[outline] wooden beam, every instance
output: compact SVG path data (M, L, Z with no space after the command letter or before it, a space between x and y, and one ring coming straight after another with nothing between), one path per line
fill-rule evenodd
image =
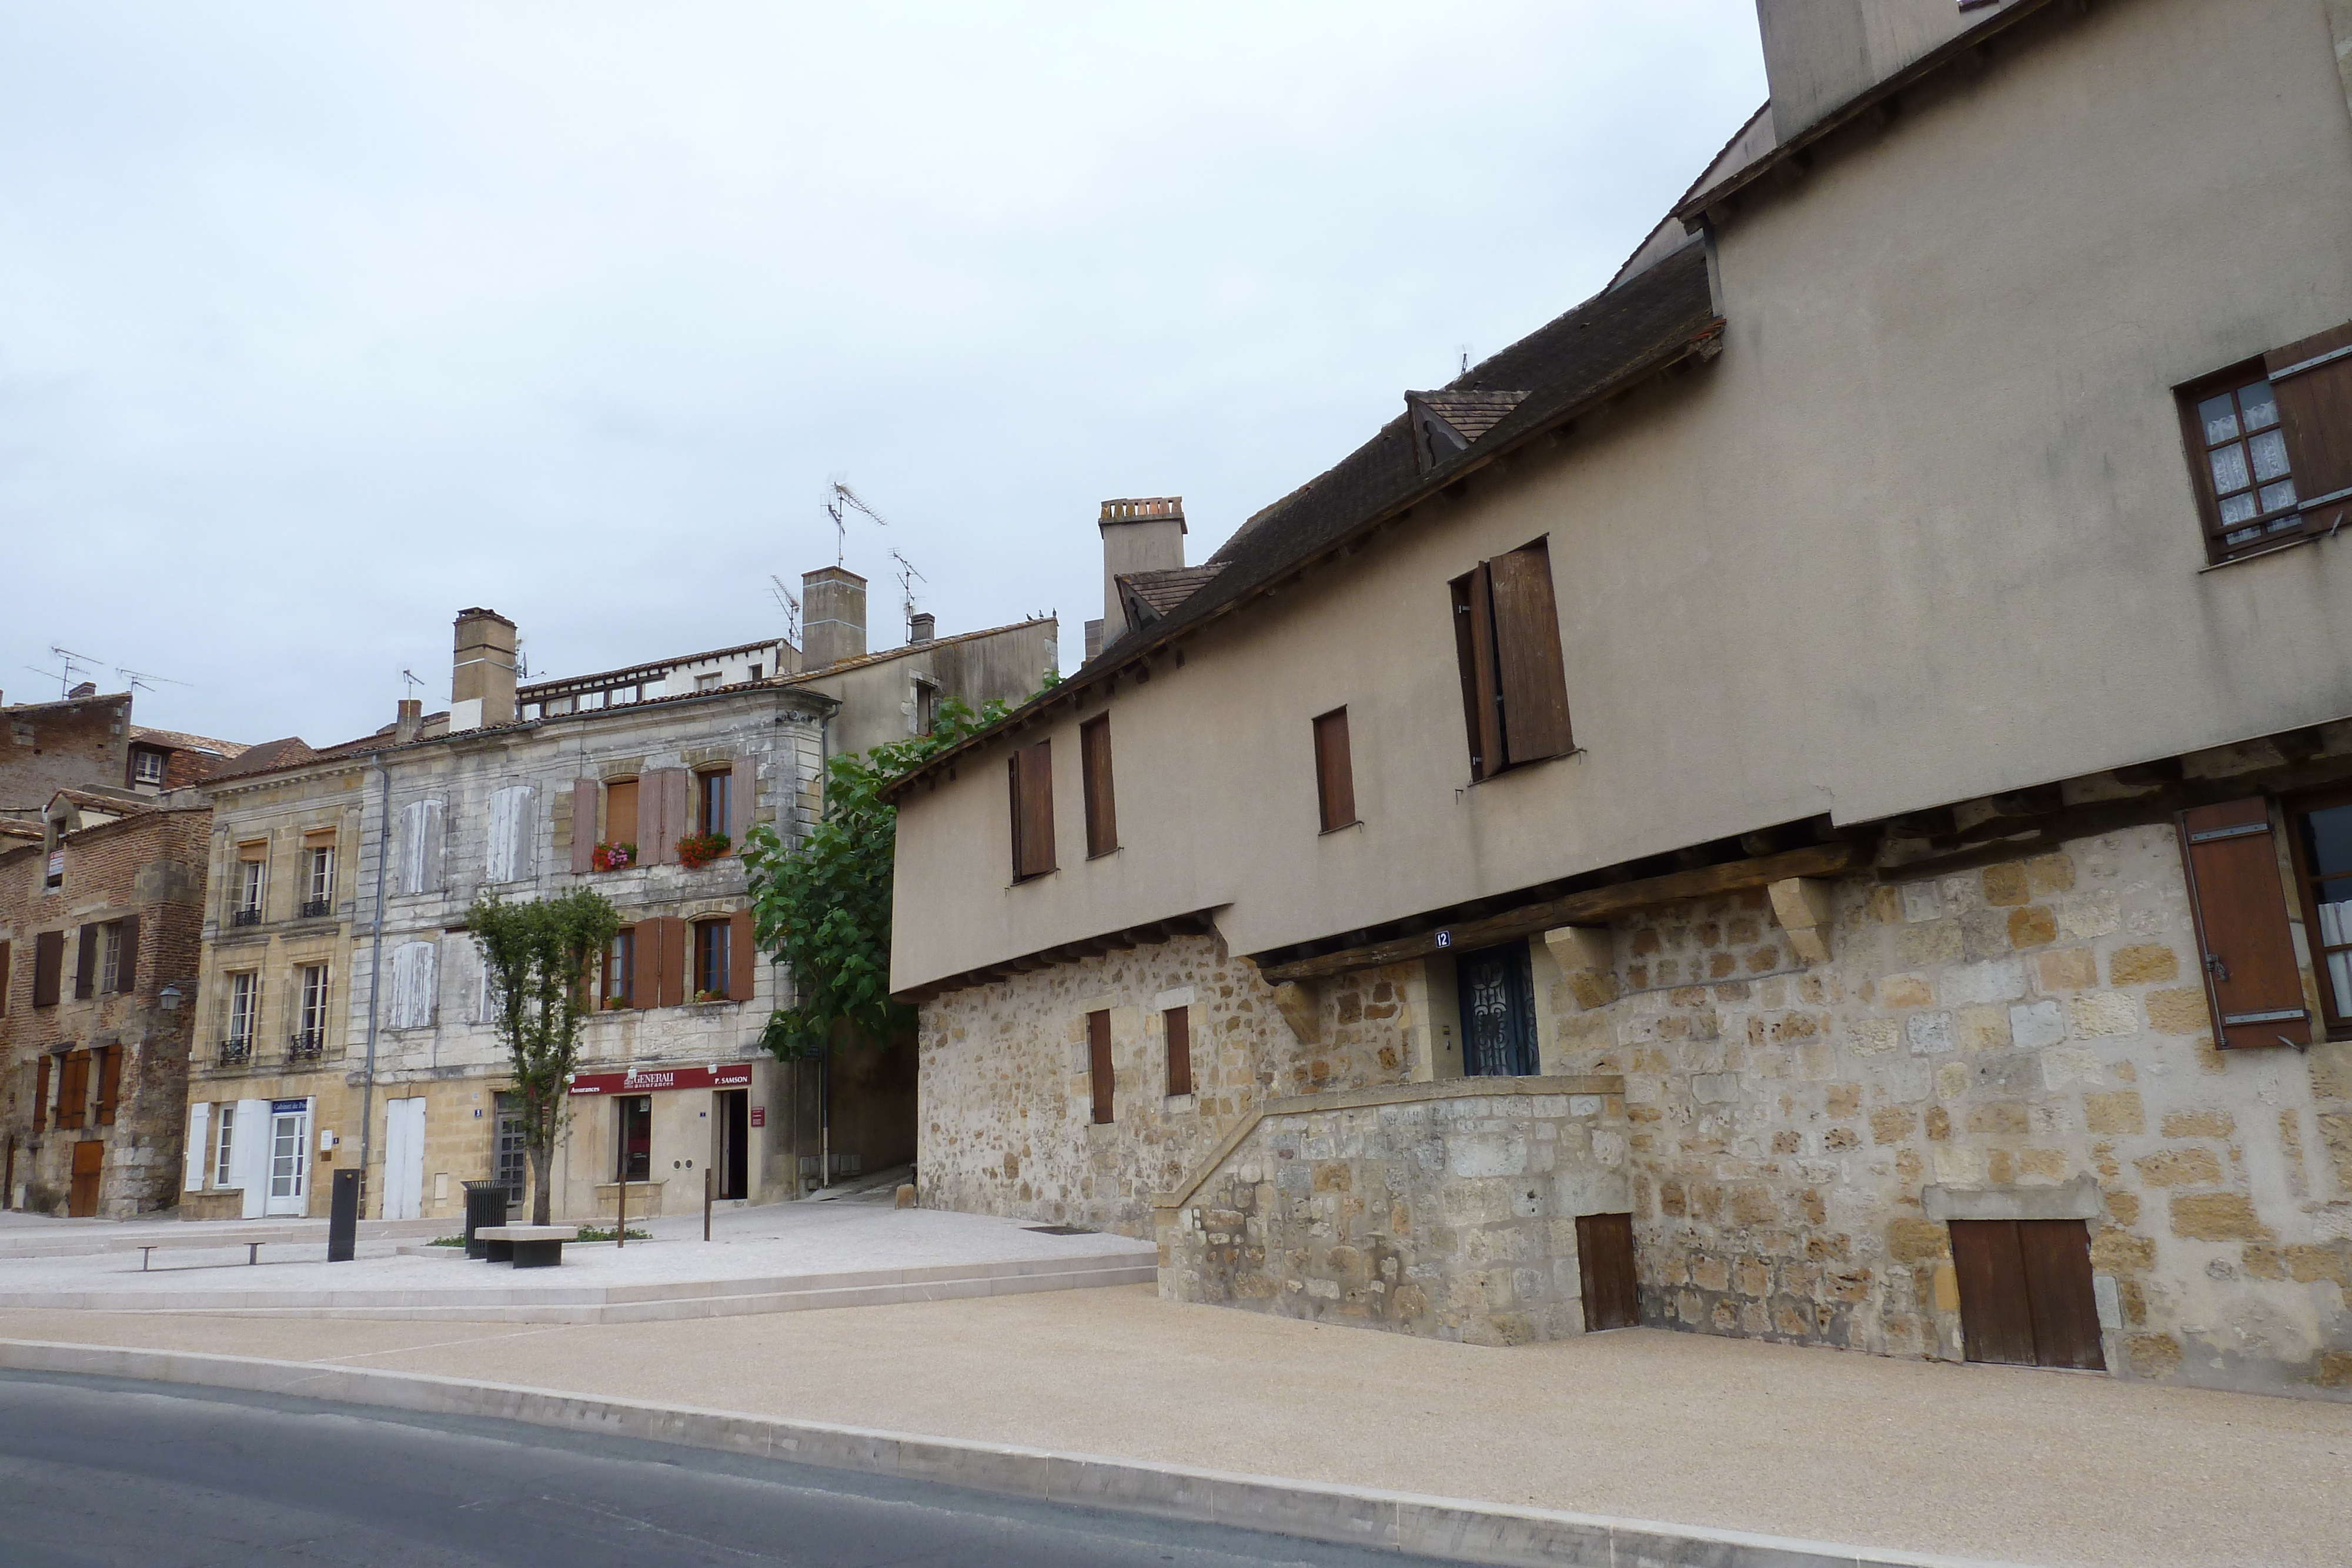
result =
M1836 842L1582 891L1445 928L1264 967L1265 978L1275 984L1318 978L1353 970L1423 957L1446 949L1465 951L1561 926L1599 924L1622 913L1764 886L1790 878L1830 876L1850 870L1863 858L1853 845Z

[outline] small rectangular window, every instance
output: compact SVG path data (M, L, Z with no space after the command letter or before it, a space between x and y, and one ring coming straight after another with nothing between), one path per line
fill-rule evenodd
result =
M1055 871L1050 742L1043 740L1014 751L1008 759L1008 786L1011 815L1013 881L1018 882Z
M639 831L639 780L634 778L611 782L606 789L604 841L615 845L630 845L637 842Z
M141 748L132 753L132 780L134 784L159 787L163 783L166 770L166 753Z
M257 1021L259 996L259 977L255 971L246 971L231 975L225 1052L241 1058L249 1055Z
M1191 1094L1193 1091L1189 1033L1189 1007L1179 1006L1167 1009L1162 1013L1165 1030L1167 1070L1167 1094L1172 1097Z
M700 831L710 833L731 833L731 771L720 770L698 774L698 805Z
M1110 1014L1105 1009L1087 1014L1092 1120L1096 1124L1108 1124L1114 1121L1114 1072L1111 1051Z
M313 845L307 852L308 887L302 913L306 918L317 918L331 912L333 901L334 851L331 845Z
M605 956L602 979L601 1002L607 1008L625 1008L632 1005L632 977L635 964L635 933L633 927L622 927L614 936Z
M698 674L696 677L696 688L698 693L718 689L722 683L722 674L718 672Z
M1314 718L1313 726L1321 831L1328 832L1355 824L1358 821L1352 780L1352 765L1347 710L1343 707Z
M232 1180L236 1105L235 1102L224 1102L215 1106L217 1125L214 1137L214 1186L227 1187Z
M730 922L711 920L695 925L695 1000L725 1000L730 990Z
M2292 343L2177 390L2176 394L2210 558L2217 562L2334 528L2352 512L2352 323Z
M109 923L101 928L100 990L108 994L114 994L127 988L122 983L121 963L123 933L120 923Z
M323 964L303 967L299 972L299 1023L291 1042L296 1056L316 1056L323 1047L329 1000L329 967Z
M1573 751L1558 612L1545 539L1486 561L1450 584L1473 779L1486 779L1510 768Z
M1108 714L1087 720L1080 728L1082 779L1088 858L1096 858L1111 853L1118 849L1111 748Z

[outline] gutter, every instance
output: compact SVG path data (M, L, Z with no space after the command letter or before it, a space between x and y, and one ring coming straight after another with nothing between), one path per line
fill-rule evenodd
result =
M377 886L373 923L370 1000L363 1071L360 1211L364 1215L366 1180L372 1153L373 1133L373 1099L381 1006L383 934L386 909L389 831L389 774L379 755L373 763L379 779L379 837L376 868Z

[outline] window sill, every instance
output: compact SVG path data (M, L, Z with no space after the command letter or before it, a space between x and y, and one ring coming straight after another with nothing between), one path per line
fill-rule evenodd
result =
M1045 882L1058 875L1061 868L1057 867L1051 871L1014 879L1007 885L1008 889L1018 888Z
M1321 829L1318 833L1318 837L1326 838L1366 826L1362 819L1359 818L1347 823L1332 827Z
M1087 858L1088 862L1114 859L1123 853L1124 845L1116 845L1108 850L1089 854Z
M1587 747L1578 747L1569 751L1553 756L1511 765L1499 771L1468 780L1466 788L1475 788L1511 778L1528 775L1549 764L1582 757L1587 754Z
M2266 546L2261 549L2211 562L2198 570L2200 575L2270 558L2301 547L2318 543L2334 537L2336 529L2332 528L2323 531L2306 533Z

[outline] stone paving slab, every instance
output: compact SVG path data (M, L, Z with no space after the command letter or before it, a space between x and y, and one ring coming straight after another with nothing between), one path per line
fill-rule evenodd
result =
M363 1367L1218 1472L1619 1520L1653 1521L1892 1552L2073 1568L2338 1568L2352 1558L2345 1477L2352 1474L2352 1406L2128 1384L2095 1375L1918 1363L1639 1329L1513 1349L1473 1347L1169 1301L1138 1286L673 1323L543 1326L0 1312L0 1337L155 1348Z

